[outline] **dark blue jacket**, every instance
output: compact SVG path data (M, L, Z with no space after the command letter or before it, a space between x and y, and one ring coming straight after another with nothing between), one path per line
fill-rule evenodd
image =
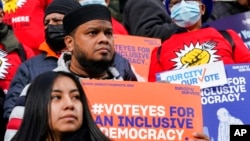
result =
M46 57L46 53L42 53L38 55L33 57L30 59L22 63L19 67L13 79L12 80L8 91L6 97L4 104L4 118L6 118L8 119L10 114L12 110L16 104L18 97L19 99L20 94L25 86L31 82L36 76L42 73L47 71L52 70L57 67L57 58L51 57Z

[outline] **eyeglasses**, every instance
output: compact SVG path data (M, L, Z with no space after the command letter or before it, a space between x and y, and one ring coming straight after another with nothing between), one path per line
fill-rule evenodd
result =
M169 7L171 8L176 4L180 3L182 0L170 0ZM202 1L200 0L183 0L186 1Z

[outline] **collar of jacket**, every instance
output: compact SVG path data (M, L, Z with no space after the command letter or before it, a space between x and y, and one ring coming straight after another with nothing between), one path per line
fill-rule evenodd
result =
M90 79L89 77L81 76L80 76L69 69L70 68L71 58L71 53L69 52L63 52L61 56L59 57L58 61L58 65L56 69L53 70L56 71L64 71L69 72L74 74L78 77L82 79ZM118 68L113 67L109 67L108 72L112 77L109 79L122 81L124 80L123 77L122 77L117 69Z
M50 49L49 45L44 41L41 45L40 43L39 50L46 53L46 57L50 57L59 58L59 56L62 54L58 54L56 53L51 49Z
M3 27L0 30L0 35L4 35L0 37L0 39L1 45L2 43L7 52L11 52L21 47L18 46L19 43L13 32L14 31L10 29L8 25L4 24L3 23Z

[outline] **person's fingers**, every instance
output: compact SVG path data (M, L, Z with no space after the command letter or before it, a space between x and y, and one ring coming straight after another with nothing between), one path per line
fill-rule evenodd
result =
M195 133L194 131L193 136L195 139L192 141L210 141L209 137L206 135L202 133L196 132Z

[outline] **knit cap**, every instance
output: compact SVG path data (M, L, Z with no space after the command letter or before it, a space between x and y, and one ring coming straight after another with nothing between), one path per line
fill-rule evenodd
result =
M77 9L64 16L63 23L64 29L67 35L69 34L80 25L92 20L106 20L112 22L111 19L111 14L109 10L106 6L99 4L87 4L89 5L84 5Z
M67 14L77 8L81 6L77 0L53 0L48 6L45 11L45 16L47 16L49 14L54 13L58 13L66 15Z

